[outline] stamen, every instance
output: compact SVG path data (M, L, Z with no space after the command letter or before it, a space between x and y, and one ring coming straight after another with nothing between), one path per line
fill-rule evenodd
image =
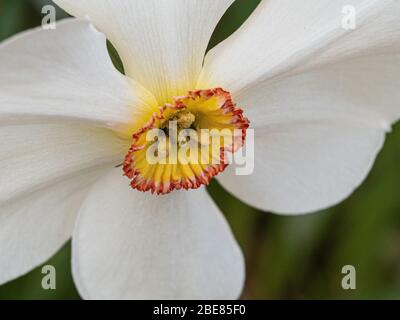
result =
M178 129L186 129L190 128L195 121L195 117L190 111L186 110L182 111L180 111L167 121L167 126L170 121L176 121L178 126Z

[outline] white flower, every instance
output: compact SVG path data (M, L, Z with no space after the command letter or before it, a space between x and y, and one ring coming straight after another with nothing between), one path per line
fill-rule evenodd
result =
M172 192L168 195L158 196L133 190L119 165L123 162L132 143L131 134L147 124L155 109L192 90L222 88L227 91L223 99L232 97L255 129L255 173L249 176L235 176L230 167L216 178L226 189L243 201L262 210L291 214L310 212L336 204L348 196L364 180L383 144L385 135L400 115L400 0L264 0L244 25L233 35L204 56L211 35L219 20L234 0L55 0L57 4L79 19L69 19L58 24L56 30L45 31L38 29L18 35L0 45L0 284L16 278L48 259L72 236L74 281L83 298L187 298L237 298L241 293L244 277L243 257L223 216L204 189ZM104 34L111 40L123 60L126 77L115 70L109 58ZM357 14L357 27L353 31L342 27L342 8L351 3ZM125 161L125 173L136 166ZM133 187L145 189L143 179ZM158 180L149 173L147 177L156 184ZM211 91L220 99L222 92Z

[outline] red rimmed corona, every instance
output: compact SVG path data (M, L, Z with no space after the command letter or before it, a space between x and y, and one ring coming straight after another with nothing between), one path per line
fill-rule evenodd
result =
M124 175L131 180L131 187L144 192L149 191L156 194L167 194L174 190L187 189L196 189L203 185L208 185L212 178L225 170L229 164L228 157L243 146L246 136L246 131L249 127L249 121L233 101L230 93L220 88L190 91L186 96L175 97L172 103L166 104L156 112L152 116L138 131L133 134L133 142L125 158L123 166ZM156 155L160 161L152 161L149 155ZM158 131L163 136L153 134L154 130Z

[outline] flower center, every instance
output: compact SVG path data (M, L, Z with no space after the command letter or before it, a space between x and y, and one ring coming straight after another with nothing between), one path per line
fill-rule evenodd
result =
M150 191L157 194L164 194L181 189L195 189L203 185L208 185L211 179L228 167L230 155L243 146L249 124L248 119L243 116L243 111L237 107L232 100L230 93L220 88L214 89L190 91L186 96L175 97L172 103L165 105L152 115L151 119L146 123L133 136L133 142L125 158L123 166L124 173L131 181L132 188L145 192Z
M185 129L189 129L194 123L196 119L195 115L190 112L191 111L186 110L175 113L170 119L169 119L165 122L163 127L165 128L169 128L169 124L176 121L177 125L177 128L180 130Z

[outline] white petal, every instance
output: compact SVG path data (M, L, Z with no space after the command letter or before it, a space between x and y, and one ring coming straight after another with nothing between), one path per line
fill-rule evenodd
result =
M73 236L73 271L75 282L81 295L88 299L233 299L238 297L242 289L244 277L244 266L242 254L232 235L227 223L204 189L187 192L178 192L161 197L140 193L131 189L127 180L120 175L119 171L113 170L108 176L97 182L81 209Z
M285 214L292 214L307 213L322 209L340 202L356 189L365 178L372 166L376 156L383 144L385 134L383 130L376 128L369 128L349 121L319 121L301 122L255 129L255 168L253 174L246 176L236 176L233 166L226 172L219 176L219 180L226 189L243 201L262 210Z
M123 152L129 148L129 141L128 146L108 130L101 128L92 128L80 125L53 125L37 124L35 125L28 125L0 127L0 174L2 181L0 185L0 204L7 201L67 178L70 175L85 171L95 166L109 165L110 168L119 164L123 161Z
M127 75L137 80L153 93L158 99L160 103L165 102L175 95L181 95L194 88L203 63L204 55L211 36L220 18L234 0L153 0L139 1L121 0L117 1L105 0L54 0L54 2L71 14L78 17L88 16L97 28L106 34L118 51L123 61Z
M71 236L77 212L87 191L89 185L95 181L99 174L99 169L57 183L51 186L29 194L19 200L9 202L0 206L0 285L22 275L43 263L58 251L61 247Z
M361 57L343 62L318 67L308 72L271 80L249 90L238 101L240 105L248 106L246 114L251 119L256 135L256 154L255 171L252 176L246 177L223 176L221 180L226 188L246 202L265 210L281 213L305 213L331 206L346 198L362 183L371 168L375 158L381 147L385 133L400 116L400 55L381 55L374 57Z
M400 118L400 52L397 54L360 57L322 66L316 67L309 71L275 78L250 88L236 100L246 110L245 114L251 121L252 126L256 128L279 124L296 123L307 121L314 121L331 119L342 120L349 120L369 126L389 130L392 124Z
M76 19L69 19L57 23L57 30L44 30L40 28L25 32L10 39L0 45L0 124L20 123L45 122L60 120L92 122L107 127L116 128L131 123L136 108L142 108L151 97L135 83L121 75L113 66L106 47L106 38L92 27L89 22Z
M354 57L387 53L398 53L400 49L400 2L396 0L309 0L305 3L301 0L271 0L263 1L241 29L209 53L206 58L204 71L199 82L199 86L221 86L238 96L249 88L262 82L285 73L293 73L303 71L319 65ZM350 11L343 11L350 5L354 8L356 15L356 30L344 28L342 22L346 22L346 15Z
M256 142L255 171L251 176L243 177L226 174L219 179L227 189L244 201L261 209L281 213L304 213L328 207L341 201L357 188L367 175L383 143L385 133L400 116L399 104L400 32L400 3L396 1L362 0L348 1L311 0L306 2L287 0L271 0L262 2L253 15L239 31L209 54L199 85L205 83L209 86L216 83L233 92L236 101L242 106L256 131ZM354 5L357 25L355 30L346 30L342 25L345 5Z

